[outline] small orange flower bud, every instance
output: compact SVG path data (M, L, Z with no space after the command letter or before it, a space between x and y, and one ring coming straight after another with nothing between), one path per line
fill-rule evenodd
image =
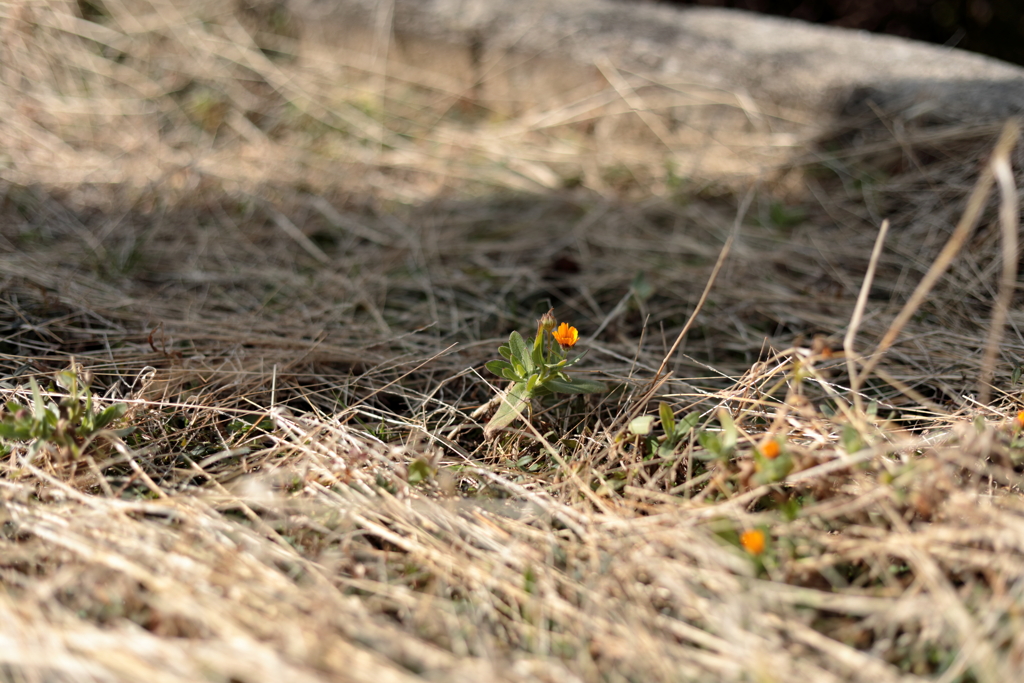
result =
M746 551L754 555L759 555L764 552L766 542L764 533L759 530L748 530L743 533L740 538L741 544Z
M565 350L574 346L578 340L579 336L578 329L569 325L563 321L553 333L554 340Z

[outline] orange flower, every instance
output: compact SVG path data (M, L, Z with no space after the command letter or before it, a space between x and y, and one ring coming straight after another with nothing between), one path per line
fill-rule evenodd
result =
M578 330L563 321L553 333L554 340L564 349L572 348L578 340L579 336Z
M776 440L770 440L760 446L760 450L763 456L768 459L775 459L780 453L780 447Z
M751 554L758 555L764 551L765 547L765 536L763 532L759 530L748 530L743 533L740 538L740 542L744 549Z
M1024 427L1024 410L1017 412L1016 422L1017 420L1017 425L1020 427Z

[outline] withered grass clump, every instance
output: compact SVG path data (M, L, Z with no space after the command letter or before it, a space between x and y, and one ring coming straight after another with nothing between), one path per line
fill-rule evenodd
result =
M7 441L0 467L0 679L62 681L467 681L1016 680L1024 667L1024 510L1018 362L1024 347L1017 281L1015 127L871 127L806 150L777 187L748 178L678 187L653 147L649 161L568 169L550 158L586 138L586 128L469 117L443 81L390 73L373 59L317 60L282 5L130 2L12 4L0 10L0 367L5 416L33 407L32 379L55 405L68 394L52 378L69 367L89 374L96 410L124 403L126 414L86 442ZM529 333L548 306L580 331L581 375L607 384L606 395L553 397L487 440L485 406L505 385L483 369L512 330Z

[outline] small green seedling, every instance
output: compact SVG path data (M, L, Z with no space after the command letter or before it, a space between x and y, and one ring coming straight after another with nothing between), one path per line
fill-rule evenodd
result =
M696 412L689 413L677 422L670 404L662 402L659 405L659 414L665 435L665 439L658 448L658 454L663 457L671 456L680 442L694 429L700 420L700 414Z
M726 409L720 408L717 414L718 421L721 429L718 433L705 430L699 433L698 440L700 444L711 456L724 462L730 459L738 443L738 431L730 414Z
M668 403L663 402L659 403L659 413L658 418L652 415L644 415L633 419L629 425L629 430L632 434L647 437L649 454L667 458L672 456L680 442L695 428L700 419L700 414L696 412L688 414L677 422L672 409ZM659 439L651 436L654 422L659 418L664 432L664 437Z
M122 417L127 410L127 405L120 403L110 405L100 411L95 405L87 381L82 381L77 373L71 370L64 370L55 374L56 384L67 392L56 404L45 399L35 379L30 379L33 400L31 409L12 401L7 402L4 411L0 412L0 438L4 441L30 441L28 455L30 460L43 448L48 445L56 448L62 456L75 460L81 457L96 436L111 424ZM131 430L122 430L114 433L120 436Z

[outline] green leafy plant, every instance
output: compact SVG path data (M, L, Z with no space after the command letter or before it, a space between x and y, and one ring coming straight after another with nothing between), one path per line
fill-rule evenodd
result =
M486 364L487 369L502 378L511 380L512 384L502 396L500 406L485 427L485 434L489 437L510 424L529 408L533 399L554 393L573 394L584 394L604 392L606 386L602 383L568 375L565 370L579 362L585 354L569 359L565 353L578 342L578 331L564 322L557 326L551 310L538 320L538 330L531 348L516 330L510 334L508 343L498 348L503 360L492 360Z
M646 437L648 452L653 456L669 457L673 455L680 442L691 433L701 419L698 412L689 413L680 420L676 420L671 405L662 401L659 405L659 416L645 415L635 418L630 422L629 431L635 435ZM652 436L654 421L659 418L665 435L660 438Z
M792 471L794 465L792 457L785 445L784 439L777 437L772 437L762 442L755 450L754 455L755 471L754 482L759 485L773 483L781 481Z
M87 380L83 381L74 370L64 370L55 374L56 384L67 392L56 404L47 400L33 377L30 382L33 399L31 409L9 400L0 416L0 439L7 441L29 441L29 459L33 458L45 445L55 446L59 453L72 459L79 459L99 433L126 413L127 405L120 403L110 405L101 410L96 407ZM121 430L114 433L120 436L131 430Z
M724 462L728 462L737 446L739 439L739 433L731 416L725 408L719 408L717 418L721 428L719 432L715 432L705 429L698 434L698 440L700 444L711 456Z

